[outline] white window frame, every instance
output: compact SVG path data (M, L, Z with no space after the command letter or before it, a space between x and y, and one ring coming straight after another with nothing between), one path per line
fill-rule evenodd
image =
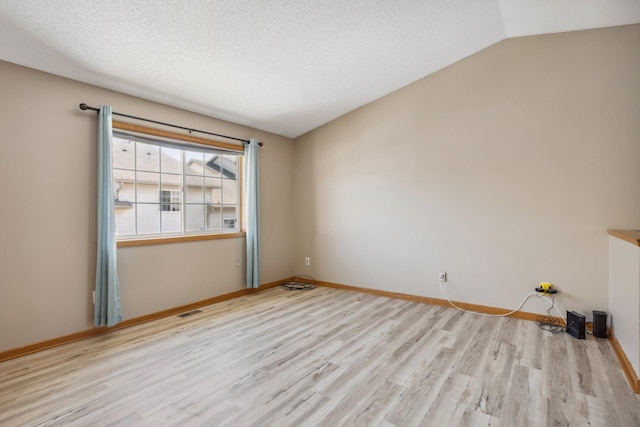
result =
M194 137L190 135L184 135L113 121L114 137L129 139L133 141L181 150L182 185L179 190L167 188L160 182L157 199L158 210L162 210L162 191L171 191L171 205L179 204L180 210L162 212L179 212L181 216L181 232L161 232L149 234L130 234L117 236L118 247L137 246L199 240L242 237L246 234L241 227L243 218L242 172L243 168L243 146L212 140ZM230 177L222 171L219 178L222 184L220 200L216 206L221 208L228 207L235 209L236 214L234 228L225 228L228 218L220 217L220 228L195 231L185 231L186 225L186 206L193 205L187 201L186 193L185 152L196 151L221 155L236 156L235 167L235 175ZM230 183L235 183L236 203L224 203L223 194L225 187ZM135 200L130 201L133 207L137 209L138 200L136 195ZM202 204L206 208L208 204L205 199ZM162 170L156 172L161 176ZM137 223L134 230L138 230ZM133 218L138 219L136 214Z

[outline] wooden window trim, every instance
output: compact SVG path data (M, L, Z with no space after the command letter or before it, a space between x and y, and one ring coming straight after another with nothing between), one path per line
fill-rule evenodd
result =
M196 137L189 135L184 135L152 128L132 124L118 121L113 121L111 126L115 129L150 135L177 140L211 146L233 151L243 154L244 148L242 145L227 143L215 140Z
M247 232L241 231L239 232L215 234L192 235L182 236L168 236L148 238L124 240L117 240L117 248L155 245L201 241L216 240L223 239L244 238Z

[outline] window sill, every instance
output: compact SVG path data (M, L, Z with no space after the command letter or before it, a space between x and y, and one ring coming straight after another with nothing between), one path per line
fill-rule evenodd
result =
M246 232L233 232L233 233L198 235L180 236L162 237L158 237L142 239L121 240L117 241L117 248L143 246L167 244L200 241L238 238L246 236Z

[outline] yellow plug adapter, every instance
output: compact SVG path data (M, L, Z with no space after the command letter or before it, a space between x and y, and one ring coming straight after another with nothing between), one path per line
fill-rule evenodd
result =
M536 292L544 294L544 295L549 294L554 294L558 292L554 289L553 288L553 284L552 284L548 282L541 282L538 287L534 288Z

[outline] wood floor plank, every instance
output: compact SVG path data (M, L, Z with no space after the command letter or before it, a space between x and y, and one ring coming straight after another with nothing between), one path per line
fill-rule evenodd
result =
M444 384L451 369L451 361L455 361L461 356L458 351L448 348L442 348L432 360L432 363L424 369L422 374L407 389L401 396L385 418L386 421L399 426L406 425L417 425L424 417L428 409L432 403L438 396L437 392L440 388Z
M521 326L521 335L523 339L520 344L519 351L516 357L521 365L540 370L541 368L541 357L543 353L541 350L543 347L542 343L544 331L537 326L534 322L518 322Z
M252 401L259 404L250 405L240 419L248 424L261 425L269 425L275 420L287 424L304 413L316 409L320 410L326 404L329 399L313 390L313 386L324 378L331 377L339 367L331 363L318 367L312 372L304 373L301 377L284 389L277 390L263 385L270 390Z
M311 426L370 425L387 426L548 426L553 425L640 426L640 400L632 393L609 342L591 337L579 341L564 333L552 334L525 320L479 316L448 308L330 288L319 287L311 291L288 291L277 288L201 308L201 312L185 318L166 318L0 363L0 426L226 426Z
M505 397L504 406L500 418L514 420L513 427L526 426L531 425L532 417L530 413L538 409L532 405L530 393L532 388L529 382L529 374L530 368L520 365L514 365L512 373Z
M365 378L352 385L347 389L347 393L336 406L321 422L326 425L340 425L344 423L350 418L351 414L357 412L359 400L374 400L372 396L376 390L383 385L389 383L388 379L394 374L397 366L407 364L422 348L417 344L424 340L428 332L427 327L415 328L403 327L390 331L388 338L370 349L372 355L375 355L373 360L365 359L363 364L367 367L362 370ZM400 321L402 325L408 323L425 324L424 319L430 317L430 310L418 310L418 314L408 310L405 314L406 318L399 315L396 320ZM331 391L325 389L322 394L331 395Z
M586 349L586 344L583 340L579 340L572 345L573 351L568 353L569 359L569 367L572 374L572 378L574 382L574 389L580 390L580 393L591 396L595 396L594 393L592 377L592 370Z
M572 387L571 374L569 370L568 342L567 337L572 338L566 334L559 334L553 335L549 334L545 334L543 338L543 347L547 349L542 356L543 388L542 392L543 396L554 400L558 400L564 403L573 404L574 391Z
M359 405L352 418L345 423L348 425L361 425L366 426L373 425L377 425L383 422L389 408L405 390L405 388L397 384L388 381L384 381L375 392L371 394L370 404L363 408Z
M464 375L458 374L454 372L446 378L443 385L439 391L437 397L431 403L428 410L420 424L421 425L454 425L462 419L473 398L474 392L478 387L477 382L474 378Z
M514 362L515 346L499 341L494 341L490 347L486 363L484 367L484 373L480 376L484 379L479 382L479 386L480 395L475 404L478 409L490 415L497 417L501 415L511 375Z
M542 396L542 373L541 369L528 367L528 376L527 380L528 386L525 404L528 404L527 411L527 425L532 426L539 426L546 425L547 399Z

